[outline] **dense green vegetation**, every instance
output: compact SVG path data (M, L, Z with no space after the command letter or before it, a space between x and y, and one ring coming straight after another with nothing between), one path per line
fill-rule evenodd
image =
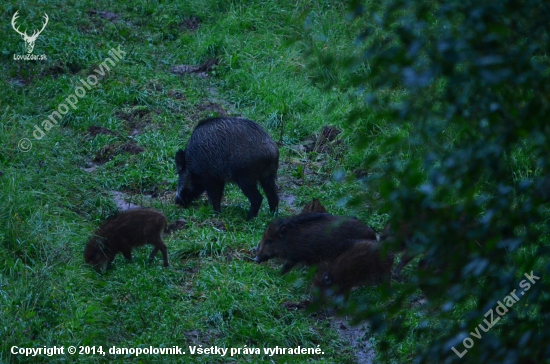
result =
M323 348L320 355L238 355L238 361L354 363L358 354L327 313L290 309L309 297L308 269L297 269L281 278L278 262L258 265L248 260L271 217L265 198L258 218L245 222L249 202L235 186L227 186L221 215L215 215L205 199L187 210L173 205L177 181L174 158L201 117L239 114L259 122L281 146L279 216L291 216L313 197L319 197L331 213L356 216L379 231L387 221L406 221L421 215L414 228L419 244L441 259L466 241L486 241L486 250L467 249L447 269L462 272L458 278L443 274L443 299L423 303L414 260L389 290L366 288L355 291L345 311L370 322L371 330L358 341L370 342L377 356L373 362L395 362L459 360L450 347L463 351L462 340L532 269L542 277L493 329L478 340L462 360L504 362L547 358L548 285L548 205L549 156L548 8L536 3L383 1L358 4L327 2L120 1L115 6L105 1L72 1L33 5L10 1L0 5L3 23L0 114L0 362L30 362L34 359L10 355L10 347L75 346L131 347L216 346L230 348L298 347ZM166 236L172 266L164 270L158 257L152 265L146 260L151 248L137 249L132 263L119 256L111 270L100 274L84 264L82 254L90 234L117 209L110 191L121 191L132 203L162 210L171 222L184 217L189 227ZM97 75L111 48L127 53L107 71L40 141L32 133L91 75ZM46 11L50 21L36 42L34 54L47 54L47 61L14 61L13 54L24 54L24 43L8 21L18 9L20 29L36 29ZM225 362L236 358L203 355L138 357L139 362ZM87 362L125 360L128 355L63 355L52 359ZM336 139L322 137L324 125L342 130ZM29 152L20 151L22 137L33 142Z
M550 194L549 127L550 104L548 42L550 31L547 19L550 7L538 1L458 1L426 2L398 0L384 2L377 8L357 2L352 5L356 19L365 23L357 48L359 55L337 55L323 62L335 70L347 70L351 77L340 84L342 88L356 91L362 100L350 114L349 121L358 126L369 125L369 116L376 118L389 132L381 138L364 132L357 140L358 148L380 139L386 140L381 150L401 153L399 158L382 153L365 158L365 168L375 172L365 184L381 193L379 197L366 191L359 200L370 201L389 216L393 224L411 222L417 251L427 253L424 262L431 262L433 272L414 272L411 280L442 297L437 323L433 325L427 320L419 325L408 323L401 304L405 286L391 306L385 308L386 342L380 346L391 351L407 337L405 327L415 330L415 336L432 338L430 344L418 350L417 360L439 362L459 359L478 362L547 362L550 358L547 346L549 298L546 277L549 271L548 226ZM379 312L360 310L359 316L375 317ZM519 291L519 298L513 298L514 291Z

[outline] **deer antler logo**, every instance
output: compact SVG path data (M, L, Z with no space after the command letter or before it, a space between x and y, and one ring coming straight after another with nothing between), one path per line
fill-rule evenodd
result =
M37 32L38 31L34 30L32 36L28 36L25 31L24 33L20 32L18 28L16 28L15 22L18 17L18 12L17 10L13 17L11 22L12 26L17 33L21 35L23 39L26 43L25 47L28 54L31 54L34 48L35 42L38 37L42 31L43 31L47 24L49 19L46 13L44 14L45 21L41 30Z

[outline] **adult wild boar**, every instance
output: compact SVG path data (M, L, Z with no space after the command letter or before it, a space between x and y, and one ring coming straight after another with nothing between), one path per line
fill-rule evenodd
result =
M313 199L313 200L305 205L300 213L300 215L311 213L328 213L328 212L318 199Z
M221 211L221 201L226 182L233 182L238 185L251 204L247 220L257 217L263 198L257 187L259 181L265 193L272 213L277 210L279 199L277 193L276 181L279 158L279 151L277 145L260 125L248 119L232 117L208 118L200 122L193 132L185 150L180 150L176 153L175 158L179 179L175 202L186 207L206 190L210 202L217 213Z

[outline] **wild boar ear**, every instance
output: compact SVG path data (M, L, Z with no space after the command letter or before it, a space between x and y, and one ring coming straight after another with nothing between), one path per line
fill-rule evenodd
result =
M276 233L277 234L279 238L284 239L286 238L287 231L287 227L286 224L282 223L278 226Z
M107 241L107 239L103 237L98 237L96 241L99 247L102 249L104 248Z
M329 286L332 284L332 280L331 276L329 272L325 272L322 277L322 281L324 285Z
M181 173L185 168L185 152L187 151L181 149L177 151L175 156L175 160L178 173Z
M385 226L380 235L380 239L381 241L386 240L391 237L391 226L389 222L385 225Z

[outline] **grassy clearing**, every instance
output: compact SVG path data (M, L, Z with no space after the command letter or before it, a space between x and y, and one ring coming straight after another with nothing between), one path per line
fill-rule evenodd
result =
M0 96L0 311L0 362L26 362L31 360L10 355L11 346L26 347L84 345L131 347L165 347L194 345L232 347L321 347L325 354L269 357L240 355L238 361L355 363L355 352L324 317L286 309L283 302L300 302L308 296L307 283L297 284L308 275L303 269L281 278L278 263L255 265L247 260L271 218L265 199L258 218L245 223L248 202L236 186L227 186L221 215L215 217L205 198L193 208L183 210L172 204L177 181L173 159L176 150L184 146L194 126L203 116L242 115L260 122L277 141L282 141L279 185L283 196L279 214L287 217L316 196L335 214L354 215L379 230L387 217L369 206L347 207L346 202L359 191L377 196L364 182L336 180L332 176L361 171L363 158L379 153L383 137L396 132L366 112L363 123L348 127L346 117L358 95L351 95L337 87L325 91L324 79L347 82L346 75L324 69L315 59L328 49L344 55L356 51L352 41L362 24L345 22L346 7L328 1L311 4L259 1L240 4L219 1L189 2L122 1L113 6L107 1L56 2L34 7L9 2L0 6L3 19L9 19L19 9L24 27L32 28L45 11L51 20L36 44L35 53L49 56L46 62L12 61L13 52L22 53L22 41L4 20L1 71L4 90ZM108 191L123 191L137 204L162 210L171 222L184 217L189 227L166 237L172 267L163 269L158 258L152 265L146 261L150 248L138 249L131 264L118 257L112 270L100 275L83 264L82 254L88 235L116 208ZM403 306L403 338L387 338L392 344L391 357L376 358L382 362L409 362L418 346L435 337L445 324L419 305L407 302ZM34 126L42 122L109 56L108 51L120 45L127 55L113 66L61 121L40 140L33 139ZM170 73L173 65L199 65L215 57L220 63L205 77ZM326 124L343 130L337 142L328 143L325 149L307 151ZM226 357L188 356L171 358L149 357L140 361L224 362L233 360ZM78 356L80 362L123 361L126 356L87 356ZM358 290L353 298L382 306L370 290ZM357 152L351 152L357 133L368 134L370 143ZM16 145L21 138L29 138L33 144L30 153L21 153ZM415 327L434 326L431 337L417 337ZM372 333L362 339L376 345L384 333ZM93 136L89 131L95 125L112 132ZM395 283L396 290L409 289L406 284ZM466 308L458 308L455 315L458 320ZM75 357L54 357L61 362ZM407 135L406 125L397 132ZM518 167L518 173L531 173Z

